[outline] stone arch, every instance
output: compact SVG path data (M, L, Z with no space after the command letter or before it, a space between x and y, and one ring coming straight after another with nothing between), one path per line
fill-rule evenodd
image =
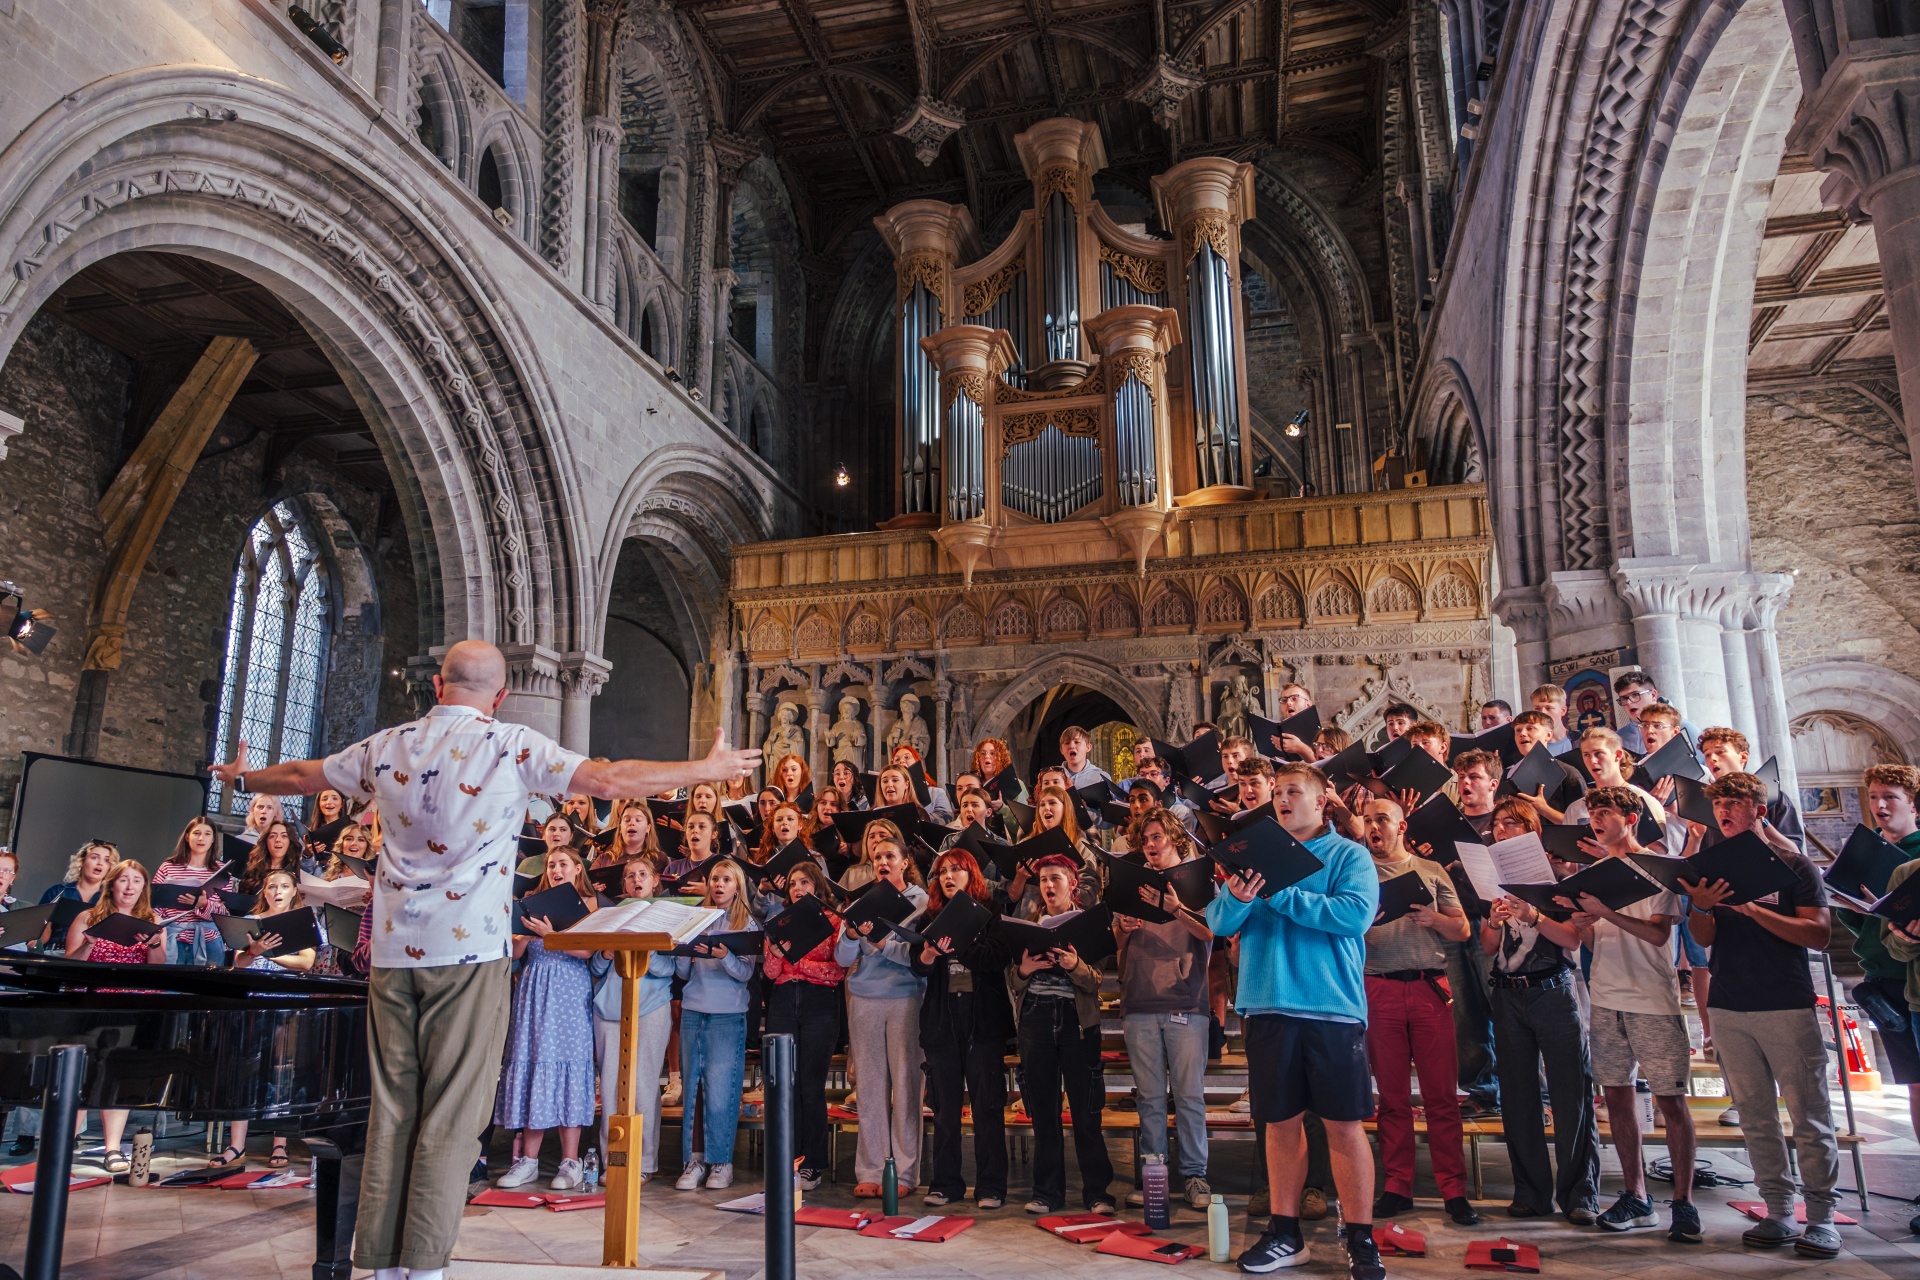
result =
M825 655L833 653L837 649L833 625L822 613L812 612L801 619L794 632L795 653L803 655Z
M575 541L584 521L562 443L547 425L557 413L525 337L495 302L503 294L470 256L458 254L395 179L372 168L353 136L274 86L214 69L168 67L103 80L83 106L36 121L0 157L0 262L0 360L44 301L72 275L118 252L142 248L204 258L266 285L306 325L372 423L400 496L414 552L423 648L470 636L565 651L581 648L586 561Z
M1203 628L1212 629L1228 628L1233 629L1244 627L1248 619L1248 611L1245 599L1232 585L1222 582L1215 585L1202 600L1200 611L1200 621Z
M1095 628L1101 632L1136 633L1139 629L1139 614L1134 602L1122 594L1114 591L1101 600L1098 606L1095 619Z
M1033 616L1030 609L1020 601L1009 599L997 606L988 619L987 632L995 640L1013 642L1030 641L1034 634Z
M1484 476L1482 461L1484 442L1483 427L1476 400L1464 369L1451 357L1443 357L1428 367L1417 393L1408 429L1409 440L1430 486L1480 482Z
M1084 636L1088 628L1086 613L1079 603L1067 596L1057 596L1046 604L1043 614L1043 632L1050 639Z
M1296 621L1303 617L1300 598L1290 585L1283 583L1273 583L1266 587L1257 598L1255 612L1260 623Z
M646 355L662 366L672 366L675 362L673 356L673 330L663 292L655 290L645 302L630 334Z
M1088 654L1071 650L1051 656L1002 689L980 712L975 733L976 738L1005 737L1012 721L1027 705L1057 684L1078 684L1104 693L1126 712L1135 725L1152 736L1161 736L1163 720L1142 696L1134 681L1103 661Z
M1477 611L1479 606L1479 594L1472 581L1457 571L1449 569L1436 576L1427 591L1427 605L1431 612L1446 612L1466 610Z
M696 261L689 253L705 230L690 224L689 210L697 207L694 188L711 180L700 140L711 126L697 56L686 48L677 20L644 6L627 8L619 25L614 70L615 112L623 129L620 162L624 214L632 212L632 197L649 193L654 201L654 225L651 237L638 227L670 277L687 284L688 266Z
M536 162L529 146L508 117L502 116L486 123L481 130L476 148L472 188L485 206L490 194L482 190L483 171L489 159L497 175L502 203L498 206L487 205L490 217L495 207L504 208L509 218L506 229L524 243L532 243L536 228L539 200Z
M1413 615L1419 612L1421 599L1419 591L1407 580L1395 574L1386 573L1370 589L1368 611L1369 615Z
M1352 586L1344 578L1330 576L1313 591L1312 598L1312 618L1317 619L1336 619L1357 618L1360 612L1359 596Z
M1821 712L1842 713L1863 720L1885 732L1909 762L1920 760L1920 680L1874 663L1847 659L1827 659L1794 669L1783 677L1786 711L1790 723Z
M626 236L615 236L613 248L613 321L618 328L645 351L646 347L645 337L652 337L660 332L657 325L649 325L647 308L655 304L654 298L648 295L647 264Z
M409 133L463 182L468 181L472 138L471 113L461 83L454 55L438 40L423 43L414 51Z
M983 637L984 625L979 613L966 604L956 604L943 615L940 625L940 638L947 643L958 641L978 641Z
M845 646L850 650L857 648L875 648L885 645L886 631L878 616L869 609L861 608L855 611L848 620L845 629Z
M1149 629L1190 627L1193 622L1193 610L1191 601L1186 594L1169 583L1149 602L1146 621Z
M908 647L930 645L933 639L933 626L926 613L913 605L901 612L894 621L892 629L892 639L896 649Z

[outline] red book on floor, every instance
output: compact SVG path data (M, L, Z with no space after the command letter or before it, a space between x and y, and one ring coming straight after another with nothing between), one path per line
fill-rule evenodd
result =
M1384 1224L1374 1226L1373 1239L1384 1256L1422 1257L1426 1255L1426 1242L1423 1234L1405 1229L1397 1224Z
M1465 1264L1468 1269L1529 1273L1538 1273L1540 1269L1539 1249L1533 1245L1515 1242L1502 1238L1496 1241L1471 1241L1466 1248Z
M1762 1202L1731 1202L1729 1206L1756 1221L1764 1220L1768 1215L1766 1205ZM1804 1226L1807 1220L1806 1208L1804 1202L1795 1204L1795 1222ZM1856 1220L1847 1215L1836 1210L1834 1221L1836 1225L1858 1225Z
M474 1197L469 1203L475 1205L498 1207L536 1208L546 1203L548 1198L545 1194L503 1190L495 1188L483 1192Z
M1115 1232L1107 1235L1096 1249L1096 1253L1175 1265L1189 1257L1197 1257L1205 1252L1202 1248L1149 1235L1141 1235L1124 1232Z
M605 1207L607 1195L598 1193L583 1195L550 1195L545 1197L545 1207L551 1211L558 1212Z
M931 1216L920 1219L905 1216L877 1218L861 1229L861 1235L876 1238L888 1238L921 1242L942 1242L950 1239L974 1225L975 1218L958 1216L940 1217ZM911 1234L898 1234L917 1223L927 1223Z
M257 1170L245 1170L201 1184L202 1187L221 1189L232 1189L241 1188L270 1175Z
M29 1163L0 1172L0 1183L7 1191L25 1194L32 1194L37 1164ZM107 1185L112 1181L108 1176L84 1177L70 1176L69 1191Z
M847 1210L803 1205L795 1211L795 1224L839 1229L860 1230L879 1217L877 1213L866 1210Z
M1125 1221L1106 1215L1085 1213L1047 1216L1038 1219L1036 1225L1042 1229L1078 1243L1096 1242L1115 1232L1138 1235L1148 1234L1152 1230L1143 1223Z

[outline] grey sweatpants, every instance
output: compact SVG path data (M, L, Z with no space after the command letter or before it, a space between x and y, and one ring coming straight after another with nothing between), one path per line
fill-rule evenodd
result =
M1715 1008L1711 1010L1715 1046L1731 1097L1739 1112L1742 1130L1756 1186L1773 1218L1792 1220L1794 1185L1788 1173L1788 1155L1779 1120L1777 1100L1784 1101L1791 1123L1809 1224L1832 1223L1835 1213L1839 1158L1826 1081L1828 1060L1815 1010L1809 1009L1760 1012L1738 1012Z
M892 1154L900 1187L917 1186L921 1142L924 1128L922 1051L918 1038L919 999L869 999L849 994L849 1057L857 1070L859 1082L859 1123L855 1162L856 1181L880 1183L887 1155Z

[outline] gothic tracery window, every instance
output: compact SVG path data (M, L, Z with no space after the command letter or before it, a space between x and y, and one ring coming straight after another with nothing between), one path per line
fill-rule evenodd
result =
M240 742L246 743L250 767L313 756L326 642L328 609L326 575L314 541L291 502L276 503L251 529L234 574L215 753L217 759L232 759ZM216 781L210 798L215 811L242 812L241 797L223 792Z

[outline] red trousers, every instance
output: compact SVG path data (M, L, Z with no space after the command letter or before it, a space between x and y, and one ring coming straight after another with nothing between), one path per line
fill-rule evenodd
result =
M1452 1011L1427 981L1406 982L1367 976L1368 1007L1367 1044L1378 1097L1377 1124L1386 1191L1412 1196L1416 1148L1411 1099L1412 1072L1417 1070L1426 1115L1430 1156L1442 1199L1468 1195L1461 1120L1457 1095L1458 1072Z

